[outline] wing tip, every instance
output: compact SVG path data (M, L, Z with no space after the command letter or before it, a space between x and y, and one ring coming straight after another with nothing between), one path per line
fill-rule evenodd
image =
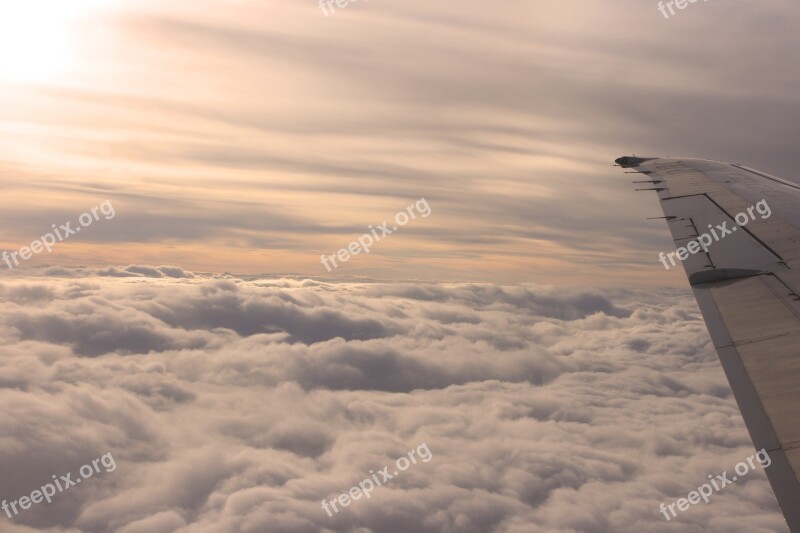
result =
M630 168L638 166L642 163L657 158L649 158L639 157L635 156L623 156L616 159L615 162L618 165L624 168Z

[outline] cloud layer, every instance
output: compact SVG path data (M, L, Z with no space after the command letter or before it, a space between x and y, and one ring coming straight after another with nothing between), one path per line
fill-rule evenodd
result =
M1 515L3 532L306 532L429 532L782 531L783 521L763 471L756 471L667 524L658 505L672 502L754 452L692 297L683 291L562 289L536 285L329 283L306 279L210 277L170 267L135 266L115 269L42 271L37 277L4 277L0 283L0 403L5 407L0 415L0 497L12 501L105 453L112 453L118 466L56 497L52 504L37 504L11 521ZM424 442L434 459L414 466L331 518L320 505Z

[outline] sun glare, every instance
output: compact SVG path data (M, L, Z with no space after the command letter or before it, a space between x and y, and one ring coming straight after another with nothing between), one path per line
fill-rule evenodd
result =
M110 0L21 0L10 2L3 2L0 6L0 80L24 82L39 82L52 79L72 61L71 53L74 48L75 21L89 10Z

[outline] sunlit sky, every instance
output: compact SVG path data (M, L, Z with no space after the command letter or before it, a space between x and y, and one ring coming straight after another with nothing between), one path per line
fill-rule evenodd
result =
M356 2L326 17L312 0L172 1L28 0L3 3L0 23L0 248L13 251L105 200L112 201L118 213L25 265L177 265L194 271L464 281L686 285L682 272L665 272L656 255L672 246L664 222L644 219L661 215L655 195L633 191L632 178L610 165L622 154L691 156L733 161L796 180L800 124L797 17L800 6L789 0L699 3L665 21L653 1L580 2L575 0L486 2L468 1L375 0ZM329 274L319 261L424 196L430 204L432 216L415 220Z

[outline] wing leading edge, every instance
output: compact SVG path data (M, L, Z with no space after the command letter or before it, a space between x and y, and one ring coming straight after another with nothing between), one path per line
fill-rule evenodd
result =
M756 449L766 449L773 462L766 473L792 533L800 533L800 359L800 186L743 166L698 159L661 158L641 158L626 156L615 160L620 166L641 172L657 193L676 247L684 252L661 260L667 268L678 262L682 263L743 417Z

